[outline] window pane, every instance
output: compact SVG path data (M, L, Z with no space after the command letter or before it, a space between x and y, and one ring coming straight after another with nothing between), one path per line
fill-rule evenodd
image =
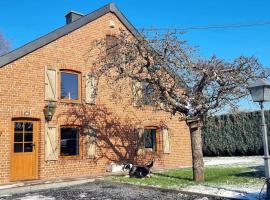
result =
M152 148L153 146L151 135L151 133L147 131L145 134L145 147L148 148Z
M33 124L34 123L29 122L25 123L25 131L33 131Z
M14 133L14 142L23 142L23 133Z
M142 87L143 93L143 101L144 105L153 105L154 103L154 89L153 85L152 85L148 83L144 82L143 85L143 89Z
M106 50L107 56L112 56L112 59L115 55L116 56L119 51L118 38L116 36L110 35L106 35Z
M150 148L155 149L156 137L156 130L154 129L145 129L144 136L145 134L145 148Z
M61 72L61 99L77 100L78 98L78 74L67 73L65 72Z
M21 122L15 122L15 125L14 130L17 131L23 131L23 123Z
M23 152L23 144L21 143L14 143L14 152Z
M151 135L153 143L152 141L153 144L153 147L151 148L156 149L156 129L151 129Z
M60 153L61 151L61 156L74 156L79 155L79 129L77 128L61 128L61 146Z
M24 141L27 142L32 142L33 140L33 133L25 133L24 136Z
M33 151L33 147L32 143L24 143L24 152L32 152Z

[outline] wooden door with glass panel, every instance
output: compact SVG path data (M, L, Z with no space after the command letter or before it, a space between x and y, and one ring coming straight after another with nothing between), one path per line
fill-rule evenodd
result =
M36 121L13 121L12 132L11 165L11 181L37 179L37 155L38 157L37 150L37 143L38 129Z

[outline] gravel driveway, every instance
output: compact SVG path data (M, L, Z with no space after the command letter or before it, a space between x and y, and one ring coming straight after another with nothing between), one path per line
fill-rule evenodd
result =
M0 196L1 200L49 200L75 200L79 199L102 200L125 199L133 200L138 199L138 200L161 199L172 200L176 199L191 200L223 200L226 198L206 197L204 196L190 195L173 192L163 191L157 189L143 188L138 186L115 183L112 183L96 181L95 182L69 187L59 188L57 189L43 190L30 193L19 194L7 196Z

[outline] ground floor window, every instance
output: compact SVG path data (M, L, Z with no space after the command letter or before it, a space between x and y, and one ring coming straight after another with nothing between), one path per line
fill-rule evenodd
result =
M149 148L155 150L156 148L156 129L151 128L150 130L150 128L146 128L145 130L144 128L144 137L145 143L144 141L145 147L145 148Z
M60 155L63 156L79 156L79 145L80 147L79 140L79 128L69 127L62 127L61 130L61 138Z

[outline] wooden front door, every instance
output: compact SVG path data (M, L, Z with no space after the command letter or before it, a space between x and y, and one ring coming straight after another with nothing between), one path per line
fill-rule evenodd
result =
M12 136L11 143L12 141L11 148L11 181L28 180L37 179L38 148L37 144L38 144L38 121L29 121L19 120L17 121L12 121Z

